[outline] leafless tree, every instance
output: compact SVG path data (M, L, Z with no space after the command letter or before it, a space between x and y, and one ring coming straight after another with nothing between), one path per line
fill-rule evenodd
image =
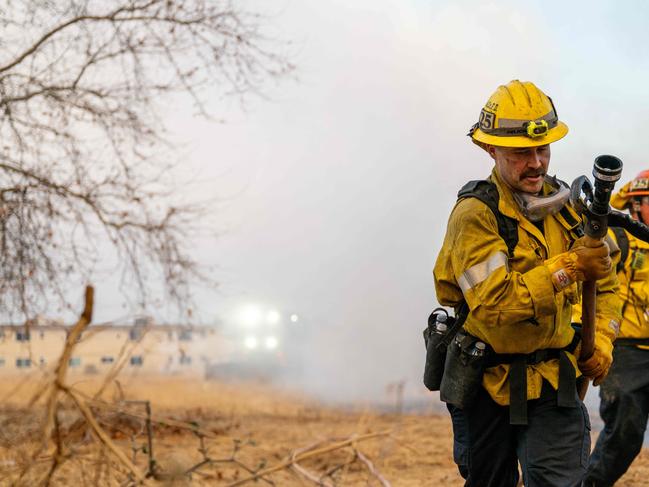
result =
M108 246L116 251L128 292L145 301L150 280L162 276L168 296L184 298L190 283L201 274L188 249L187 233L204 207L174 199L164 127L160 113L161 104L184 95L204 115L206 96L260 92L268 81L286 75L292 68L283 50L286 45L262 35L267 18L247 10L240 2L213 0L6 0L0 8L0 257L0 309L24 315L39 311L54 300L66 304L66 282L86 279L101 263L98 257Z

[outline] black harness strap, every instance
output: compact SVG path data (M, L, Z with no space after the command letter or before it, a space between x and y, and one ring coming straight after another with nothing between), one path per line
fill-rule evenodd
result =
M624 229L620 227L609 227L615 236L621 253L620 261L617 265L616 270L617 273L621 272L623 268L629 253L630 244L629 239Z
M614 346L635 346L642 345L649 346L649 338L617 338L614 342Z
M510 382L509 386L510 398L510 424L515 425L528 425L527 412L527 363L525 354L519 354L511 363L509 378Z
M632 264L631 269L630 276L626 275L625 266L630 250L630 242L628 236L623 228L619 227L609 227L615 236L617 244L620 249L620 260L616 267L616 274L625 271L625 275L627 279L627 299L624 301L621 312L621 316L624 317L625 312L629 303L629 301L633 299L634 293L631 285L635 277L636 269ZM636 250L634 249L632 256L632 263L635 258L635 254Z
M575 239L582 237L584 234L582 222L576 218L571 212L567 206L564 206L559 212L558 214L565 222L566 229L570 231ZM561 219L559 220L562 224Z
M496 219L498 227L498 232L500 236L505 242L508 249L509 258L513 257L514 250L518 243L518 221L502 214L498 208L499 198L499 194L495 184L486 180L472 180L463 186L458 193L458 200L469 197L473 197L478 199L490 208Z

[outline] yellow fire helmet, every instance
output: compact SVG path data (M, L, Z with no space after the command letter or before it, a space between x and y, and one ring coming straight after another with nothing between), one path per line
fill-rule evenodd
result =
M558 120L557 112L551 99L532 83L514 80L505 85L501 85L491 96L481 111L478 123L474 124L467 135L471 137L473 142L484 148L484 144L506 147L532 147L544 145L554 142L564 137L569 132L566 124Z

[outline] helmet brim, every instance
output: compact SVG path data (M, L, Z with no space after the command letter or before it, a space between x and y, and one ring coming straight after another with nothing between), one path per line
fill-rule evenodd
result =
M610 201L610 205L614 208L619 210L623 210L627 209L630 205L632 198L637 197L645 196L649 196L649 190L637 190L635 191L628 192L621 195L619 192L612 195Z
M626 196L629 198L640 196L648 196L649 194L649 190L635 190L637 191L632 191L628 192Z
M526 147L536 147L549 144L557 141L563 138L569 131L568 126L564 123L559 121L556 126L548 131L546 135L536 138L532 138L525 136L497 136L484 133L480 128L476 129L472 136L473 141L479 145L483 144L504 147L511 147L515 148Z

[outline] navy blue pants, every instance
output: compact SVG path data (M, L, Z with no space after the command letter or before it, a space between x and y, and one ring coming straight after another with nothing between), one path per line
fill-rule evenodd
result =
M611 486L625 473L641 449L649 413L649 350L643 350L630 346L616 346L613 353L613 364L607 377L600 387L600 413L605 425L598 439L591 458L584 484L588 486L604 487Z
M494 402L482 387L475 402L470 408L462 410L449 405L454 431L454 459L465 482L465 487L515 487L519 479L519 462L526 487L579 487L586 470L590 448L590 424L586 408L575 393L575 408L557 407L557 392L544 380L540 399L528 401L528 425L509 425L509 406L501 406Z

